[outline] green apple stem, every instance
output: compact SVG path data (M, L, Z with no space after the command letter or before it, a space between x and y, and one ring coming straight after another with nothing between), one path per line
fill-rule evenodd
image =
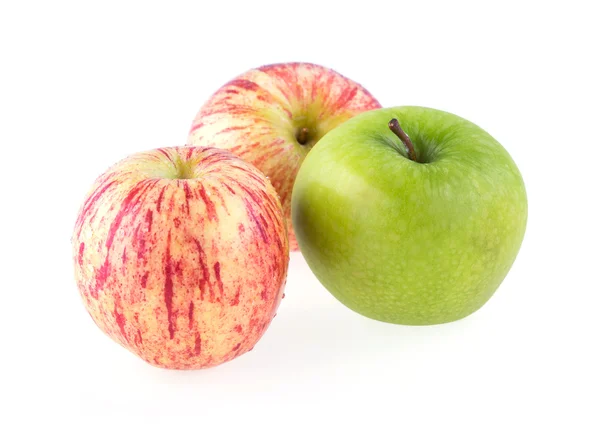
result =
M390 129L403 143L407 151L409 159L413 161L417 162L417 158L415 149L413 144L411 140L407 134L403 131L397 119L393 118L388 124Z
M309 134L309 130L307 127L303 127L297 132L296 137L297 140L299 144L303 145L307 143L308 142Z

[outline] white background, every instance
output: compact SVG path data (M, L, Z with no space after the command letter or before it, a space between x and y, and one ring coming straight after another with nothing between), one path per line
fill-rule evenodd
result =
M544 426L599 427L600 302L598 201L600 140L598 16L590 2L390 2L262 1L181 3L58 1L8 1L0 5L0 134L1 154L0 387L5 395L0 402L0 426L139 426L354 426L440 427ZM308 61L326 65L363 84L385 106L417 104L447 110L475 122L496 137L512 154L526 181L530 205L528 229L517 262L493 298L477 313L457 323L427 327L396 326L365 319L342 306L320 286L299 254L292 255L285 298L272 325L253 351L217 368L192 372L166 371L149 366L102 335L85 312L74 283L69 240L77 211L94 179L111 164L136 151L185 143L187 131L198 108L219 86L252 66L284 61Z

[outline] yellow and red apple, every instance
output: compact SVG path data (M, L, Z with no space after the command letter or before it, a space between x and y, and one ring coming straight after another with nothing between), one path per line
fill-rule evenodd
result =
M279 194L289 229L290 250L298 249L291 222L291 194L296 175L303 160L311 148L329 131L359 113L381 107L369 92L357 83L328 68L308 63L288 63L269 65L250 70L222 86L201 108L194 119L188 138L188 145L214 146L228 150L256 166L268 177Z
M259 170L228 152L214 148L192 147L174 147L138 153L117 163L97 179L80 210L72 238L76 281L85 306L98 327L114 340L149 363L159 367L185 369L210 367L232 359L252 349L270 324L282 297L289 259L287 231L281 205L274 188Z

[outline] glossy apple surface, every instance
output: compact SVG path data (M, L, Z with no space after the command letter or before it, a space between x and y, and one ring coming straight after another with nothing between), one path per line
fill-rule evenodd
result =
M247 71L224 85L201 107L193 122L188 139L189 144L202 146L207 145L227 149L260 169L271 181L280 196L285 216L288 221L290 249L297 250L297 244L292 230L290 201L293 184L298 170L307 153L330 130L357 114L380 106L370 93L357 83L326 67L307 63L286 63L268 65Z
M273 186L256 168L223 150L195 147L171 147L134 154L116 164L97 179L80 210L72 238L76 281L86 309L100 329L117 342L149 363L164 368L195 369L213 366L232 359L252 349L269 325L282 297L289 257L286 227L280 203Z
M517 167L505 149L489 134L471 122L449 113L423 107L398 107L366 112L346 122L326 135L309 154L300 169L293 192L292 205L294 227L302 253L315 275L334 296L351 309L368 317L393 323L419 325L443 323L463 318L480 308L494 293L507 274L516 257L524 235L527 218L527 200L523 180ZM387 126L394 117L412 141L417 161L409 159L406 145Z

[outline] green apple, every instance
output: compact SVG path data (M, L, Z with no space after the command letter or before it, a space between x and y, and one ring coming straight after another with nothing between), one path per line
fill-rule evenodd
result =
M310 152L299 170L292 194L292 221L300 248L309 266L321 283L340 301L351 309L370 318L398 324L421 325L444 323L460 319L476 311L492 296L511 268L523 240L527 218L527 201L525 187L518 168L506 150L489 134L471 122L450 113L424 107L395 107L361 113L328 133Z

